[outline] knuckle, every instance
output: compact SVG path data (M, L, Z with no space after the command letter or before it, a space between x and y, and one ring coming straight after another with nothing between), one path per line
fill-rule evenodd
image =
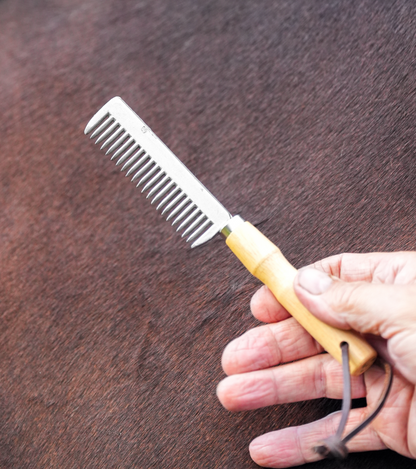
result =
M338 313L351 313L355 312L356 307L357 303L360 303L361 299L365 293L364 291L365 287L363 283L357 282L351 283L337 282L336 285L337 285L333 292L331 300L331 306L334 311Z

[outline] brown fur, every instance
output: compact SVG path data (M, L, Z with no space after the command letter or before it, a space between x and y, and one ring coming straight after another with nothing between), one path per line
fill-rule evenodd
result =
M339 251L415 250L415 132L416 94L415 53L416 9L414 2L285 0L281 2L164 0L0 0L0 468L254 468L247 451L248 443L260 433L321 418L339 405L325 400L288 405L234 415L224 410L215 397L215 386L223 376L220 365L221 352L228 341L256 324L249 312L249 300L258 285L218 239L192 252L103 154L83 135L83 127L95 111L114 95L121 95L226 206L259 226L298 267ZM320 462L309 466L318 468L352 467L414 467L414 462L387 451L350 456L346 463Z

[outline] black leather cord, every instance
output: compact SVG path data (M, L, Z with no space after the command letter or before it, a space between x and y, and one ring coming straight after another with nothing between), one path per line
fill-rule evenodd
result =
M351 382L349 368L349 364L348 343L341 343L342 355L343 379L344 383L343 394L342 411L341 420L336 434L327 438L314 448L315 452L323 456L328 458L345 459L348 454L348 450L346 443L369 424L378 415L386 401L392 385L393 378L393 374L391 365L378 359L377 362L383 365L385 372L384 386L379 400L376 407L370 415L343 438L341 438L348 418L351 407Z

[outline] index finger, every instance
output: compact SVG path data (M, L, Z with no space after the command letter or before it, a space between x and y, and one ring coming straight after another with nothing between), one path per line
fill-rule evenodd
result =
M290 315L284 307L280 304L266 285L263 285L253 296L250 303L251 312L255 318L264 323L273 323L281 321L290 317Z
M345 253L328 257L318 261L309 266L345 281L364 281L371 282L379 280L377 274L379 271L383 276L388 272L393 272L402 266L406 261L406 255L409 253L383 253L377 252L375 253ZM383 278L384 283L387 280Z

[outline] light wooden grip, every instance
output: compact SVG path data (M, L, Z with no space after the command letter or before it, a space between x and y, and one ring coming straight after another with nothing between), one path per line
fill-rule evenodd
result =
M297 271L286 259L278 248L256 228L248 222L244 222L233 230L226 240L227 245L251 273L269 287L277 299L288 311L338 362L342 363L342 358L340 344L346 341L349 345L350 371L352 375L359 375L368 369L376 358L376 351L355 331L337 329L324 323L311 314L299 301L294 291L293 284Z

